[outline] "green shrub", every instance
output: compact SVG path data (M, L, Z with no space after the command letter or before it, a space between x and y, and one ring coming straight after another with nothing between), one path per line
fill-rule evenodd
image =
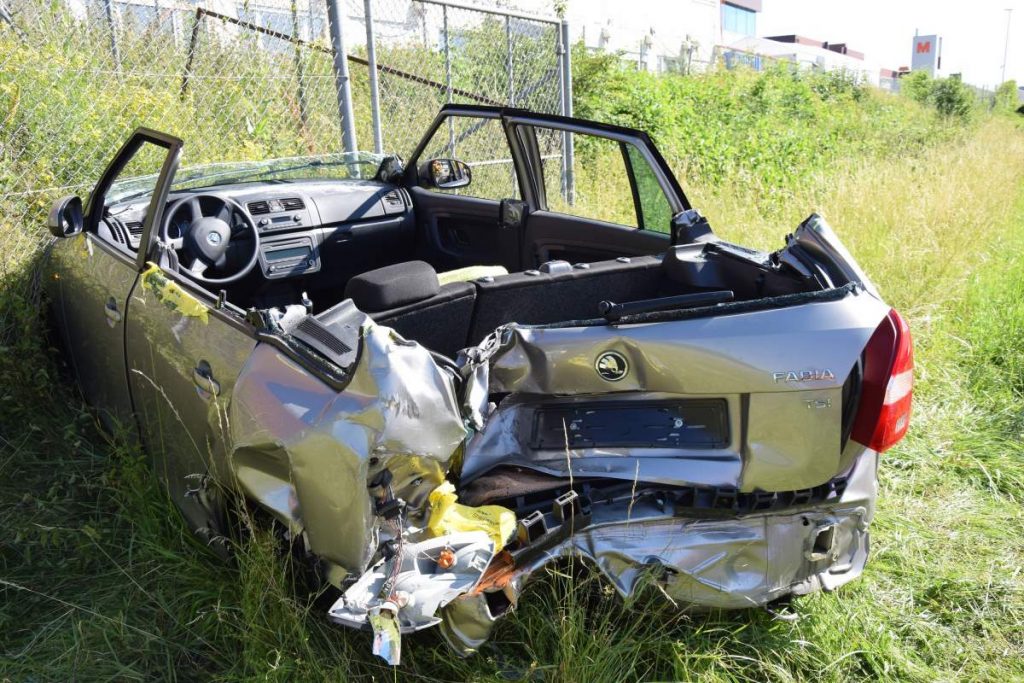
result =
M1011 79L1002 83L996 90L994 100L994 109L998 111L1012 111L1017 109L1020 105L1017 82Z
M970 117L977 103L977 99L973 91L962 82L960 78L954 77L937 79L934 84L931 95L931 99L937 111L942 115L948 117L955 117L966 120Z
M782 63L761 72L713 70L705 74L657 76L639 71L610 53L592 53L578 44L573 51L574 104L576 115L646 130L687 183L717 186L728 182L755 189L766 206L777 205L791 195L791 191L815 180L835 165L854 159L902 157L956 136L959 130L923 99L899 97L864 85L848 72L810 72Z

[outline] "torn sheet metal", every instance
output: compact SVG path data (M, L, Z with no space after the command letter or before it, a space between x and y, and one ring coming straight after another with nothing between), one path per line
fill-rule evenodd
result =
M514 606L516 595L533 574L551 561L574 556L583 558L597 568L623 596L631 596L644 580L654 581L677 607L724 608L759 607L788 594L802 595L820 589L831 590L860 576L868 554L868 527L874 514L876 454L867 450L849 474L846 491L834 504L776 513L714 518L692 518L651 496L594 506L584 514L563 522L574 527L567 530L551 524L544 535L512 552L516 565L514 571L495 582L481 581L481 589L456 599L443 610L442 634L459 655L475 652L488 637L501 614L494 614L482 591L502 590Z
M157 300L170 310L175 311L184 316L198 318L204 323L208 323L208 308L176 283L168 278L156 263L149 262L140 277L140 285L153 293Z
M410 519L424 514L429 493L443 481L450 460L468 433L461 417L451 373L437 365L427 350L362 317L359 357L346 389L336 392L271 344L258 344L237 380L230 410L230 425L234 445L231 466L245 494L279 515L290 528L304 530L310 551L328 563L358 575L364 571L378 547L380 521L366 483L385 467L391 472L393 495L405 501Z

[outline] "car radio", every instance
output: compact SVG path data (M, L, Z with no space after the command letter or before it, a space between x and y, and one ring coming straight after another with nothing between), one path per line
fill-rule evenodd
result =
M301 237L293 239L264 243L261 247L260 259L264 274L268 278L281 278L299 275L318 271L320 267L320 262L318 250L311 237Z

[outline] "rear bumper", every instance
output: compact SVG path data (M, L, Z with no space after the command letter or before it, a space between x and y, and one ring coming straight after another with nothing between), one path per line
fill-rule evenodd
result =
M565 529L561 542L523 551L516 559L516 578L503 588L511 603L532 573L555 559L580 555L596 566L624 597L632 594L645 574L658 583L677 606L732 609L760 606L785 596L833 589L859 576L867 559L869 547L868 527L872 519L877 489L876 476L877 454L867 449L854 461L842 496L827 503L777 511L718 518L688 518L668 511L656 500L637 500L630 509L628 504L595 507L585 528ZM498 616L492 613L482 592L461 597L446 608L442 629L450 643L460 652L472 652L485 640Z

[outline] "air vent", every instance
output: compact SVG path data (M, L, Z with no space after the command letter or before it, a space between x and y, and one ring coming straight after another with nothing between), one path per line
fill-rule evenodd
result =
M396 189L386 193L382 198L384 208L386 215L391 215L404 213L406 209L406 205L401 193Z
M305 204L301 198L284 198L280 200L285 211L293 211L305 209Z
M116 218L108 215L106 218L106 222L112 238L117 242L125 245L130 246L128 231L123 222Z
M314 318L306 316L296 327L292 333L293 336L335 361L349 353L353 350L325 326Z
M143 223L138 221L130 221L125 224L127 229L130 233L133 238L141 238L143 231Z
M270 212L270 208L267 201L254 201L247 204L250 215L256 215L265 214Z

